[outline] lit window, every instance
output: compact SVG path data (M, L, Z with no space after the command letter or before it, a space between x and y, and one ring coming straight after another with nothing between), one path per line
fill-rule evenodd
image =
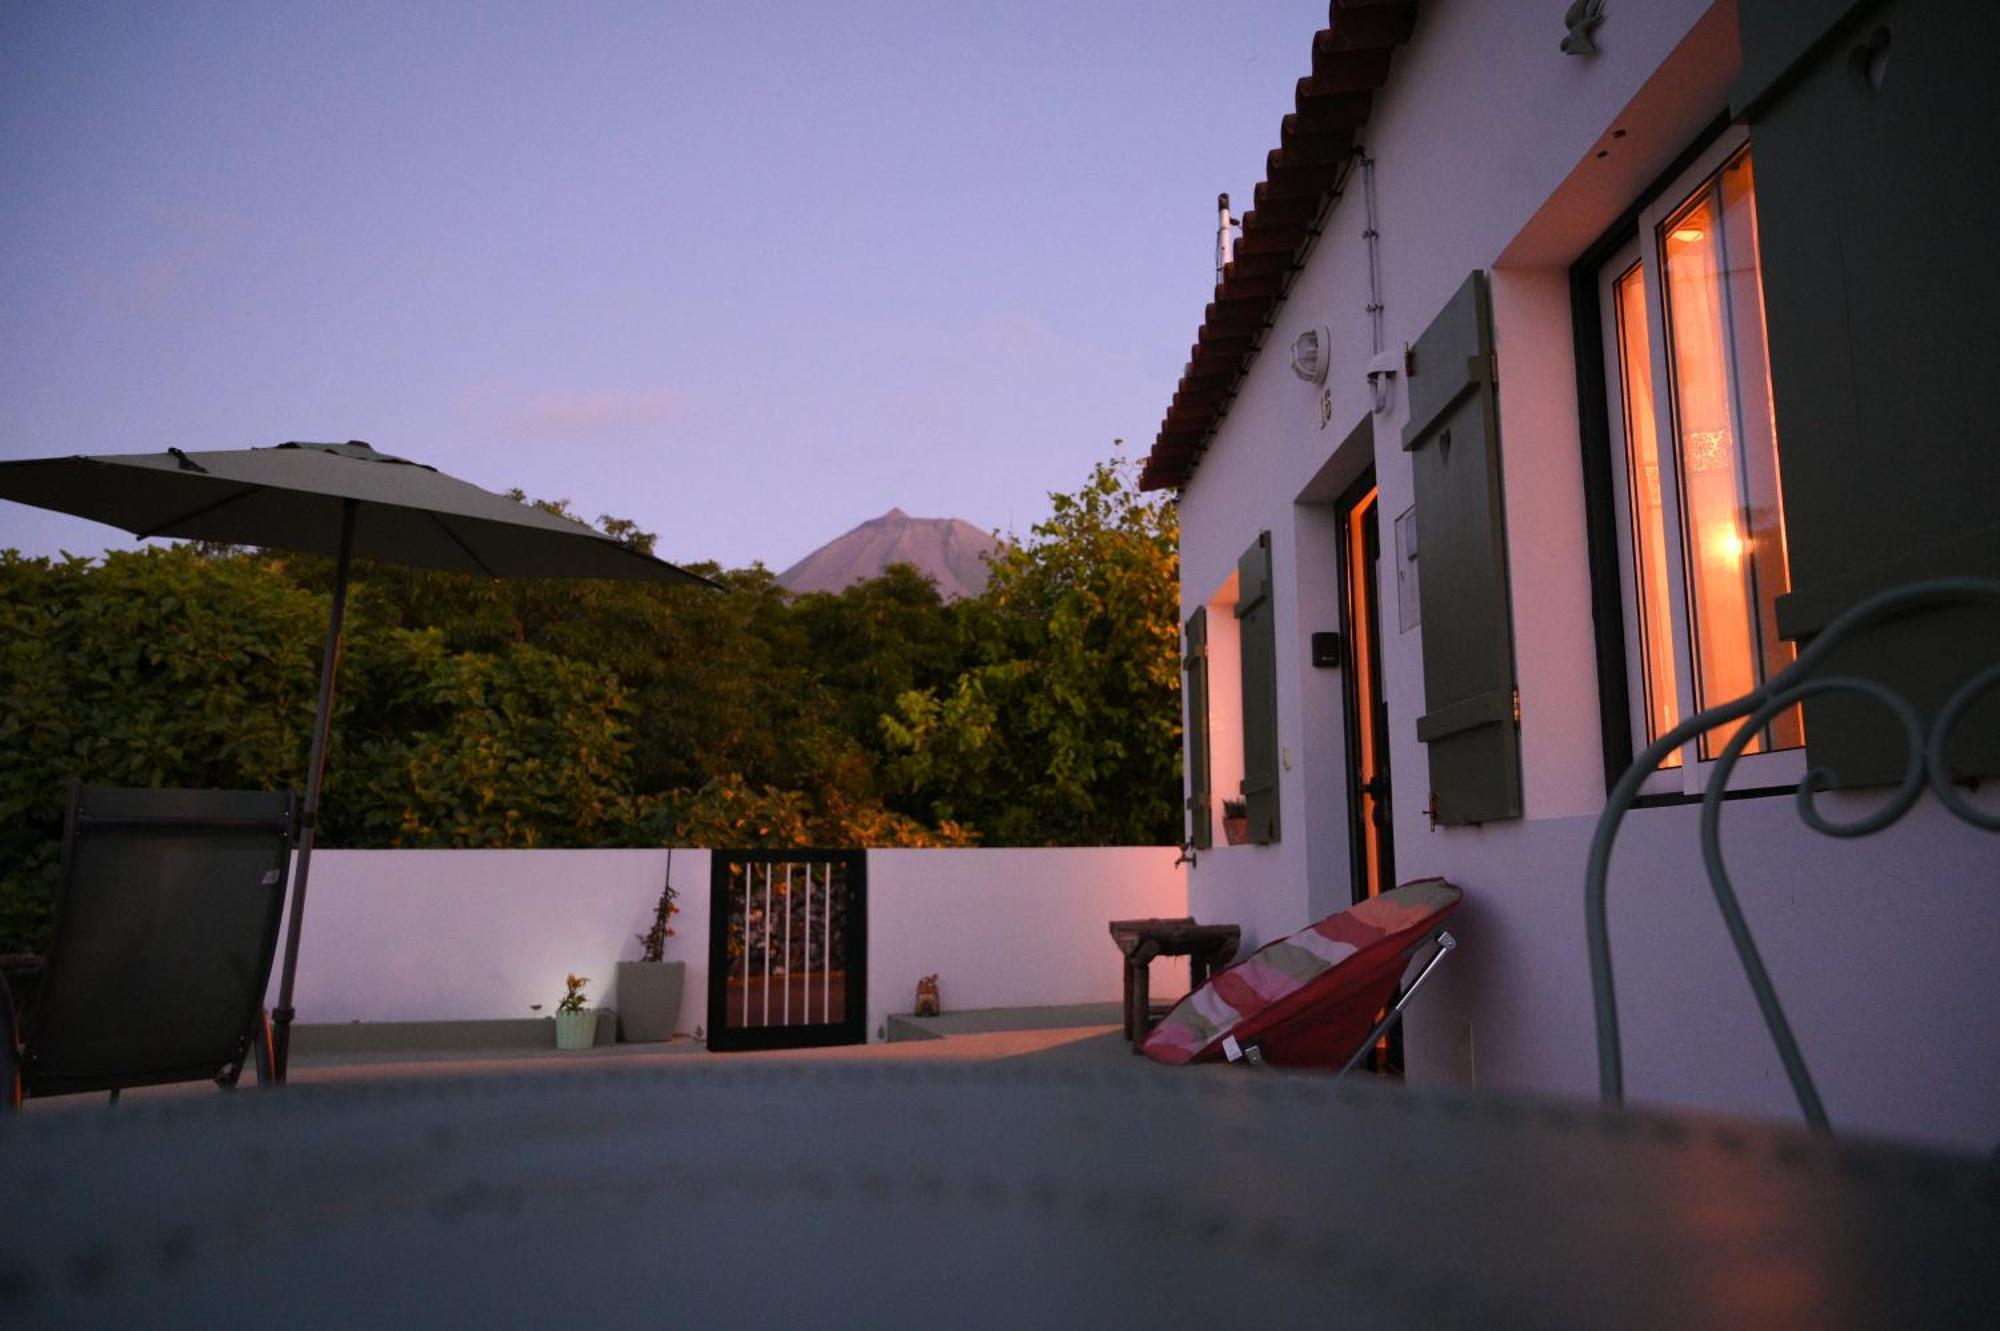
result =
M1650 744L1694 712L1740 697L1792 662L1795 649L1778 636L1774 605L1789 585L1758 257L1752 159L1739 134L1713 150L1641 216L1637 237L1606 264L1600 274L1614 473L1624 501L1619 534L1635 749ZM1798 748L1804 740L1799 711L1795 706L1773 720L1747 747L1749 754ZM1733 726L1667 758L1668 767L1717 757Z

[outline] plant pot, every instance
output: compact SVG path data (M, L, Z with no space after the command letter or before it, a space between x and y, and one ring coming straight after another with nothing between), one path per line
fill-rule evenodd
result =
M588 1049L594 1044L598 1015L595 1009L587 1008L576 1012L557 1012L555 1016L556 1030L556 1047L560 1050L575 1050Z
M1245 845L1250 841L1249 821L1247 815L1240 817L1224 817L1223 824L1226 845Z
M662 1042L672 1037L680 1009L685 982L686 962L619 961L616 965L616 990L620 1041L626 1042Z

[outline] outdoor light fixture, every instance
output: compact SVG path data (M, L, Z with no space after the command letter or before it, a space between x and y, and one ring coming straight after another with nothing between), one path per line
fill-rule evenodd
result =
M1373 413L1379 415L1387 412L1393 404L1394 382L1399 373L1407 373L1410 353L1406 343L1401 352L1388 352L1375 355L1368 364L1366 377L1371 389Z
M1297 377L1309 383L1320 384L1325 381L1329 362L1330 339L1328 329L1322 326L1304 331L1293 341L1291 349L1291 369Z

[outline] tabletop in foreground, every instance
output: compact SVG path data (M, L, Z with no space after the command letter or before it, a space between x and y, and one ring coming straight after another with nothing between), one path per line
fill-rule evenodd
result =
M239 1092L0 1121L0 1319L12 1324L212 1324L224 1318L293 1323L552 1322L619 1313L700 1325L1131 1325L1159 1319L1281 1326L2000 1326L2000 1174L1983 1163L1730 1121L1261 1073L1180 1079L1089 1069L791 1063L687 1072L625 1071Z

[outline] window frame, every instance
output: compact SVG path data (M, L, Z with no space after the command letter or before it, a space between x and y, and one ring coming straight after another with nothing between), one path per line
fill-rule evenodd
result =
M1676 213L1751 142L1747 127L1730 124L1725 114L1710 125L1570 267L1594 623L1598 659L1605 788L1609 792L1648 740L1631 504L1615 301L1616 283L1638 265L1642 271L1656 419L1671 419L1666 313L1658 236L1661 223ZM1693 640L1681 505L1681 460L1677 452L1660 467L1669 589L1668 602L1678 716L1694 716ZM1728 787L1731 797L1790 792L1806 774L1804 748L1746 755L1738 761ZM1699 800L1716 763L1701 757L1698 736L1682 746L1680 766L1654 771L1641 786L1639 805Z
M1634 531L1636 509L1630 465L1631 443L1624 424L1628 414L1621 363L1618 287L1635 268L1640 269L1646 304L1646 338L1655 400L1665 384L1665 348L1661 345L1657 270L1646 268L1644 236L1652 229L1643 220L1639 230L1600 265L1597 276L1601 353L1603 357L1607 447L1615 510L1612 519L1617 560L1629 753L1626 762L1651 741L1638 560ZM1660 467L1662 529L1667 575L1667 636L1671 649L1676 715L1691 716L1690 637L1684 575L1675 578L1682 557L1677 466ZM1683 792L1688 755L1684 745L1679 768L1654 770L1641 786L1641 794Z

